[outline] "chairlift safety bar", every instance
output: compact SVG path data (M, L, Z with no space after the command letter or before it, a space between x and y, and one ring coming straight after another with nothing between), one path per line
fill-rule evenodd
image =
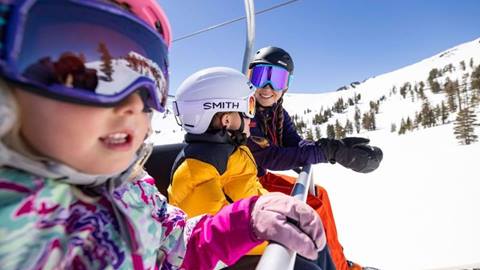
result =
M277 243L271 242L266 248L255 270L268 270L272 269L285 270L293 270L294 265L296 256L296 252L294 252ZM291 196L304 202L306 202L307 198L309 192L315 195L315 190L314 183L312 179L312 170L311 165L305 165L302 169L292 190Z

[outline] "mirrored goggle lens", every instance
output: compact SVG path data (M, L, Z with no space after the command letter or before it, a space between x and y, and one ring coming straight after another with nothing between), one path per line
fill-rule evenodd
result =
M280 67L268 65L257 65L252 68L250 74L250 80L252 84L259 88L263 88L268 84L270 84L274 90L278 90L278 91L286 89L288 86L289 77L289 73L287 70Z
M138 21L127 15L123 16L92 7L85 1L84 5L76 4L69 1L38 1L31 7L25 22L22 42L17 54L11 58L15 67L14 74L22 81L37 86L51 94L65 97L71 100L103 106L115 105L139 88L148 90L148 96L145 101L147 106L160 111L164 110L168 93L167 76L167 48L160 35Z

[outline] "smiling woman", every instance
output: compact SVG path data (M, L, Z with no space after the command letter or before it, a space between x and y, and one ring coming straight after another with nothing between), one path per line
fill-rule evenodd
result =
M249 78L255 86L260 87L256 92L258 110L251 124L251 136L247 143L255 158L261 183L268 191L279 191L289 194L295 182L293 177L277 174L270 171L281 170L288 170L307 165L327 162L340 164L355 171L365 173L375 170L379 165L383 156L380 148L368 146L369 140L361 138L346 138L342 140L326 139L320 139L316 142L303 140L297 132L287 111L283 109L283 95L288 89L291 74L294 68L293 61L289 53L280 48L270 46L260 49L256 54L250 65ZM317 212L321 218L326 230L328 243L325 251L319 255L318 265L323 269L361 269L359 265L347 261L337 237L336 227L327 191L319 186L315 187L316 194L309 195L308 202Z

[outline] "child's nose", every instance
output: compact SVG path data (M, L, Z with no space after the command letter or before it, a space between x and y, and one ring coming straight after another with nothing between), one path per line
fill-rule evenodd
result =
M144 103L139 93L133 93L122 101L120 104L115 107L116 111L122 114L134 114L143 112L144 107Z

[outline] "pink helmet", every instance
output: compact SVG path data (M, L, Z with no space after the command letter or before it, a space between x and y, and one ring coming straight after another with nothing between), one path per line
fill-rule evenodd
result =
M167 17L165 13L156 0L116 0L114 1L120 4L124 4L130 8L133 13L142 19L150 25L155 29L157 29L164 38L166 43L170 48L171 42L171 28Z

